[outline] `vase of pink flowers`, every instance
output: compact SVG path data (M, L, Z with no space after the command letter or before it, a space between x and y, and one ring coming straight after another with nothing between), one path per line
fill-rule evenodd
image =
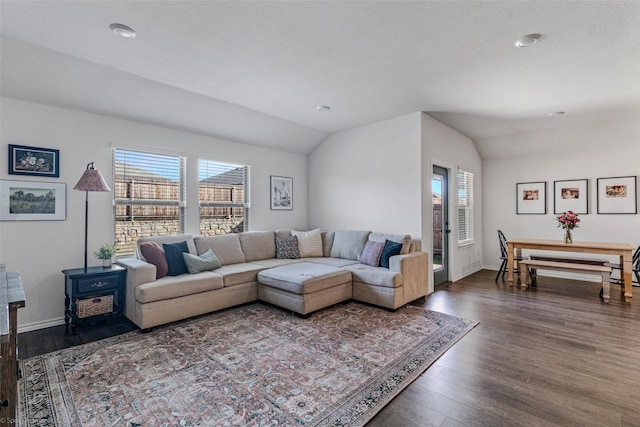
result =
M558 223L558 227L561 227L565 232L564 239L564 243L568 244L572 244L572 230L579 227L580 218L578 214L570 210L565 212L564 212L557 216L556 219Z

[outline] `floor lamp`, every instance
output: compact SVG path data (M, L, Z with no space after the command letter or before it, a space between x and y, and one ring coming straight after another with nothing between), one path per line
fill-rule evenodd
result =
M74 187L74 190L85 191L86 195L85 200L85 229L84 252L84 270L87 271L87 246L88 224L88 192L99 191L112 191L109 187L100 172L94 168L94 161L88 164L86 169L80 179Z

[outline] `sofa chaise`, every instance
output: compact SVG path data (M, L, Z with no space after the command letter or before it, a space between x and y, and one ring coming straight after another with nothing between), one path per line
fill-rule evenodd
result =
M394 310L427 294L428 253L415 250L415 244L408 235L394 235L351 230L298 232L294 230L272 231L254 231L213 236L195 236L187 234L147 237L138 239L135 257L118 259L117 263L127 269L125 315L140 328L145 329L257 300L261 300L304 315L339 302L351 299ZM217 268L192 274L188 273L161 277L159 264L145 258L141 249L149 244L170 249L179 243L191 258L213 256ZM379 266L369 258L382 251L377 257L386 266ZM294 254L288 253L286 244L294 242Z

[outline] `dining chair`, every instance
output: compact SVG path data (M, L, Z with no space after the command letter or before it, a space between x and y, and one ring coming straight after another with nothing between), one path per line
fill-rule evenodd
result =
M634 282L633 286L640 286L640 246L637 247L632 256L632 270L638 283L638 285ZM610 267L615 270L620 270L620 279L613 279L612 282L620 284L623 284L622 271L622 266L618 263L607 263L603 265Z
M495 280L496 282L501 275L504 280L504 275L508 270L508 255L507 240L503 232L498 229L497 231L499 240L500 250L500 258L502 262L496 276ZM523 260L522 256L517 256L514 252L514 259L518 265L519 261ZM518 273L520 269L515 268L513 273Z

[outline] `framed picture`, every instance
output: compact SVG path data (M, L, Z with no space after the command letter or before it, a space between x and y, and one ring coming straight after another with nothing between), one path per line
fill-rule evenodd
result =
M293 179L289 177L271 176L270 180L271 190L271 202L270 206L272 210L293 210Z
M637 214L637 176L624 176L626 177L597 178L597 214Z
M59 150L8 144L8 156L9 164L8 173L16 175L44 176L51 177L59 177Z
M13 220L66 220L66 184L62 183L55 183L22 181L0 180L0 220L4 221Z
M554 214L557 214L568 211L572 211L578 214L588 214L588 179L579 179L577 180L554 181Z
M547 212L546 194L547 184L546 182L530 182L526 183L516 183L517 214L546 214Z

